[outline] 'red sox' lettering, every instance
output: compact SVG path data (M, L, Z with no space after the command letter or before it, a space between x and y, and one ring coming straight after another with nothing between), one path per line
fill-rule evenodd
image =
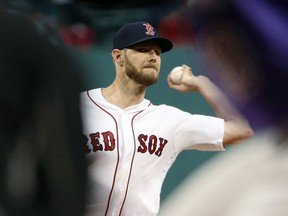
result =
M100 134L99 132L93 133L89 135L91 140L92 150L94 152L99 151L103 151L103 145L104 147L104 151L113 151L115 148L115 139L113 133L109 131L105 132L101 132L102 138L103 143L100 143ZM91 150L89 151L88 149L88 152L91 152Z
M151 154L151 155L154 154L159 157L162 155L163 150L165 146L168 142L166 139L159 137L158 139L156 135L147 136L149 135L140 134L138 137L139 146L138 147L137 152L141 153L145 153L147 152ZM113 133L109 131L105 132L102 132L100 135L100 132L93 133L89 135L91 141L90 141L92 148L87 148L88 153L92 151L94 152L101 151L113 151L115 148L115 139Z
M141 134L138 136L138 140L140 144L137 150L137 152L143 153L147 153L147 149L150 154L154 154L158 156L162 156L161 155L165 146L168 142L167 140L160 137L157 140L157 136L153 135L149 136L149 138L148 139L148 135Z

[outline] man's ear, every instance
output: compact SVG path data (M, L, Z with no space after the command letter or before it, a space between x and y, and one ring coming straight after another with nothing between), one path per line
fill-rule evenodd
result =
M112 56L115 62L121 65L123 65L123 60L124 62L123 56L123 52L120 52L122 51L118 49L114 49L112 52Z

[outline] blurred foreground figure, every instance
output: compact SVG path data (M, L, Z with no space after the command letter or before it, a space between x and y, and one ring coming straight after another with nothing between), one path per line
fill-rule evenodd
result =
M220 155L211 159L185 181L163 204L160 216L180 215L185 216L195 215L200 216L288 216L288 210L288 126L288 106L286 93L288 89L288 63L287 59L288 49L287 33L288 27L288 20L287 16L288 6L284 1L264 1L260 0L248 1L233 0L235 1L225 1L226 10L211 11L206 13L201 32L201 49L208 59L207 63L210 72L214 73L222 87L225 87L230 96L256 129L256 135L244 145L231 147L224 155Z
M82 128L79 113L78 101L81 84L77 69L72 63L65 50L58 45L52 44L50 39L45 36L45 32L40 33L34 23L24 16L1 7L0 12L0 216L26 216L57 215L61 216L68 215L78 216L82 214L85 194L86 170L82 134Z

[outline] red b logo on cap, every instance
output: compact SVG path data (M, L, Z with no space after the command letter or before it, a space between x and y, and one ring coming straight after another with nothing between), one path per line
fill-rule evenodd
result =
M149 35L154 35L155 33L155 32L152 26L148 23L143 23L144 26L146 26L146 30L147 30L146 34Z

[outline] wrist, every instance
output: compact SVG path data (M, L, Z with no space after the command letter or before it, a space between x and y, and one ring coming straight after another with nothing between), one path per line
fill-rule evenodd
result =
M197 89L200 93L204 88L205 90L208 84L209 86L209 83L211 83L210 79L207 77L203 75L199 75L198 74L196 83Z

